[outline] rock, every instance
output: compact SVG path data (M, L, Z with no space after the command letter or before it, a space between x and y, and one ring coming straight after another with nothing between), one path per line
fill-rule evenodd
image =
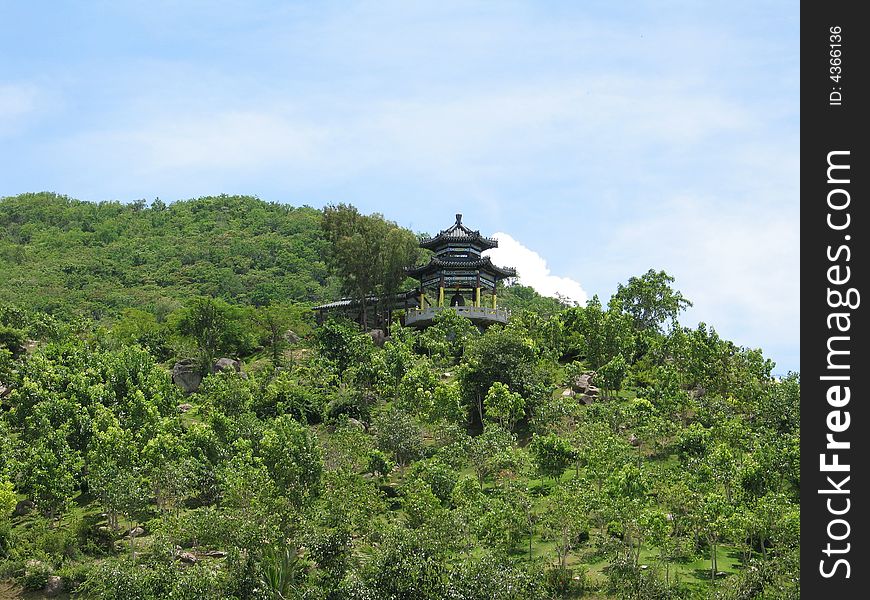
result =
M382 329L372 329L368 333L375 345L379 347L383 346L386 338L385 333Z
M18 502L15 507L14 512L14 516L23 516L28 514L34 509L35 505L30 499L26 499Z
M227 552L223 551L210 551L205 553L202 555L208 557L213 558L223 558L227 556Z
M178 412L182 413L186 413L192 409L192 405L188 403L184 403L177 406L177 408Z
M562 397L573 397L575 396L575 392L572 388L567 388L561 393Z
M585 393L590 396L598 396L599 394L599 388L590 385L586 390Z
M197 557L193 553L185 551L180 551L182 552L177 552L176 557L180 561L185 564L189 564L191 565L197 563Z
M43 591L44 596L49 597L54 597L61 593L63 589L63 582L61 577L56 575L50 575Z
M350 417L346 420L348 425L360 430L364 430L366 428L365 427L362 422L357 419Z
M288 329L283 336L286 341L292 345L298 344L302 339L293 331Z
M187 394L197 391L202 381L202 375L199 371L197 363L194 359L184 359L174 364L172 371L172 382L177 385Z
M126 537L138 537L144 534L145 530L141 527L137 526L126 533Z
M577 375L571 383L571 385L574 389L579 392L584 392L592 385L591 380L595 372L589 372Z
M212 366L212 373L225 372L234 372L238 373L241 372L241 365L240 361L228 358L218 358Z
M633 446L636 447L640 445L640 441L635 434L632 434L629 439L629 443Z
M11 387L7 385L0 382L0 399L4 398L5 397L11 393Z
M586 394L581 394L583 395L580 395L578 400L585 405L591 404L594 400L595 398L591 396Z

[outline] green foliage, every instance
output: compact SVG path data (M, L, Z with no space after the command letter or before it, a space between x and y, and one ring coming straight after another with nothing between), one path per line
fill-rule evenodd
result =
M166 307L194 296L215 297L238 304L262 306L292 298L308 303L333 296L324 257L328 244L320 226L321 212L307 207L299 208L242 196L217 196L164 204L157 201L141 209L116 202L85 203L49 192L0 198L0 258L5 247L14 252L16 260L0 260L0 281L8 282L0 291L0 303L8 302L59 315L82 315L99 319L119 314L125 307L149 311L162 323Z
M597 595L622 598L797 597L800 473L799 374L773 379L773 364L757 349L738 347L704 323L693 329L671 325L686 304L662 271L630 280L604 308L596 297L585 307L567 307L519 285L498 290L502 305L514 309L509 325L481 330L449 310L422 332L395 325L382 348L351 322L330 321L314 328L308 303L338 295L322 258L335 249L394 253L369 270L376 296L405 284L399 266L413 236L378 217L363 217L344 207L329 215L236 197L185 202L88 205L44 194L0 200L0 275L13 283L0 290L0 403L0 578L23 578L32 559L59 574L83 598L254 598L512 600ZM167 372L175 357L196 355L204 368L221 353L242 356L246 373L207 373L197 391L184 397ZM590 402L556 390L595 369L594 383L608 392ZM36 502L30 514L8 518L19 498ZM31 564L32 586L41 586L44 573ZM146 529L133 537L120 531L138 523ZM349 222L323 226L340 212ZM342 275L346 290L357 275ZM383 305L372 312L387 321Z
M394 223L387 221L379 214L363 216L352 206L341 204L326 207L323 212L323 229L330 243L328 256L329 264L342 281L342 291L361 301L363 308L363 329L367 328L365 307L369 301L369 297L374 294L382 298L388 298L398 292L406 277L405 270L416 262L419 250L416 237L409 231L400 228Z
M227 303L221 299L208 297L201 297L192 299L187 306L175 316L175 326L179 333L192 341L195 345L200 363L201 372L205 374L209 372L215 359L221 354L239 355L249 353L254 345L254 339L249 327L245 326L246 316L244 311Z
M512 430L515 424L524 415L525 401L521 395L513 392L505 385L499 382L494 382L487 393L484 402L484 409L487 417L499 423L508 430Z
M648 329L658 330L668 320L672 326L681 312L692 305L690 301L684 298L680 292L672 289L670 285L675 279L663 271L656 272L653 268L640 277L631 277L626 285L619 284L614 298L620 309L631 316L635 328L639 330Z
M529 448L535 459L539 472L543 475L558 479L564 471L575 459L575 453L569 441L555 434L535 435L530 443Z
M316 441L305 427L286 414L276 418L263 432L259 447L264 462L274 480L291 499L300 504L310 494L315 492L319 484L322 468L322 461L320 449Z
M502 383L512 392L520 394L532 409L548 391L546 383L546 374L540 367L537 355L537 348L531 339L523 336L520 331L493 326L470 345L459 371L459 380L464 400L474 423L482 423L484 416L484 399L495 381Z
M422 452L422 435L419 427L408 413L398 409L392 408L381 412L376 418L373 424L378 448L392 457L400 466L404 466L419 458Z

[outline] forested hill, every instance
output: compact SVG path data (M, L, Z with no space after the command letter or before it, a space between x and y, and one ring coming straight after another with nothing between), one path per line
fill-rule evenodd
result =
M155 312L171 311L177 303L196 295L220 297L236 304L260 305L289 300L317 302L334 294L324 260L327 243L320 226L320 211L309 207L294 207L243 196L208 197L166 204L158 199L151 203L83 202L49 192L0 198L0 301L54 313L78 314L101 320L131 306Z

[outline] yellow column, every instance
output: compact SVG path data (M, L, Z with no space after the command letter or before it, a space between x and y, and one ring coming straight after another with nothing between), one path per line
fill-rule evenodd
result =
M497 297L495 293L493 293L492 298L492 308L495 309L497 308Z
M478 286L475 290L475 302L474 306L476 307L480 307L481 303L481 298L480 294L481 290Z
M443 308L444 304L444 290L443 286L439 286L439 297L438 306Z
M425 309L425 295L423 291L421 291L420 296L420 310Z

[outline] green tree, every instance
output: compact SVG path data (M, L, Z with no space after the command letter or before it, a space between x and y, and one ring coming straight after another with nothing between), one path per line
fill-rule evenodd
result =
M614 299L621 310L631 316L635 329L640 330L648 329L659 330L665 322L675 323L678 315L693 304L670 286L675 279L664 271L657 271L651 269L640 277L631 277L626 285L619 284Z
M177 318L176 327L181 334L194 342L197 350L203 375L209 371L218 355L225 352L238 354L251 348L251 335L244 330L240 310L231 306L221 299L206 297L200 297L192 300Z
M540 435L536 434L529 445L529 449L533 455L539 471L542 475L559 479L564 471L575 459L575 453L569 441L555 434Z
M522 417L524 413L525 401L520 394L512 392L507 386L499 382L494 382L490 388L484 400L484 407L486 416L491 419L497 422L509 431L511 431L515 425Z
M300 504L317 490L322 472L322 461L320 449L316 440L305 427L287 415L282 415L273 420L264 430L259 444L260 454L273 479L295 504Z
M373 424L378 448L392 457L398 465L405 466L420 457L423 448L422 433L419 427L408 413L398 409L392 408L383 411L377 416Z
M382 302L382 312L388 313L390 299L399 289L405 278L405 268L413 265L418 255L418 243L416 237L409 231L399 228L378 214L363 216L352 206L340 204L327 206L323 212L322 226L330 245L328 260L331 267L341 280L343 291L358 300L362 308L362 328L368 329L368 307L372 294L379 294ZM388 315L382 322L388 324Z
M65 428L57 429L49 426L44 420L39 435L25 447L20 468L21 489L49 519L49 523L53 524L55 517L64 512L69 506L77 486L77 477L81 467L81 459L79 453L73 450L67 441Z

